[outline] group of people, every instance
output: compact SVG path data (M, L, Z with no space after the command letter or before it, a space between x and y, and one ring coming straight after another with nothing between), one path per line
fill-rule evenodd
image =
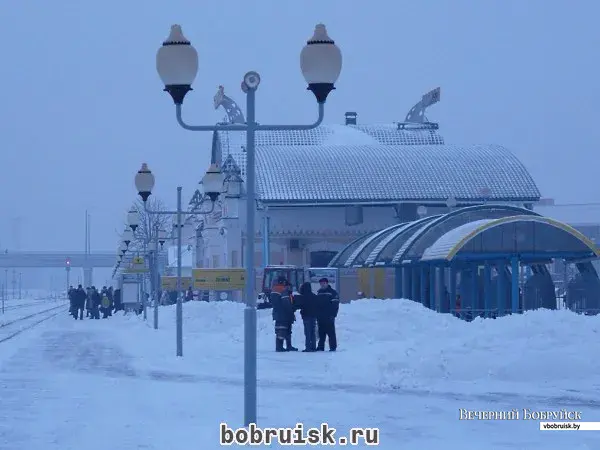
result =
M77 288L70 286L68 292L68 296L70 303L70 307L69 314L73 316L75 320L83 320L84 316L84 309L86 312L85 316L91 319L100 319L100 313L103 319L112 316L112 313L124 309L120 297L120 289L114 290L110 287L103 286L100 291L94 286L84 289L80 283Z
M291 285L285 277L279 277L273 287L269 296L269 302L273 309L272 314L275 324L276 352L299 351L292 344L292 326L296 319L295 312L299 310L303 321L305 340L305 347L304 352L324 351L327 339L330 351L337 351L337 340L335 326L335 322L339 309L339 295L331 286L327 278L319 279L320 287L315 295L312 291L311 282L305 282L300 286L298 294L294 295Z

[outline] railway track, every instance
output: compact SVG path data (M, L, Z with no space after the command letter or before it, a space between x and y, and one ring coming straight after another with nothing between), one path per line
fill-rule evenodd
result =
M0 344L14 338L24 332L31 329L40 324L68 310L67 305L61 304L62 305L55 306L20 317L4 323L0 324Z
M26 308L36 306L42 305L44 303L49 303L47 299L42 299L44 300L39 300L13 305L5 305L4 307L4 311L9 311Z

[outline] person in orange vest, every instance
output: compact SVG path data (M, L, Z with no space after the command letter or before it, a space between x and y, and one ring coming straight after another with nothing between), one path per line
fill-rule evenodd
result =
M292 332L292 325L295 319L293 300L293 296L290 284L285 277L280 276L272 288L270 296L270 302L273 308L272 315L275 325L276 347L276 352L295 351L299 350L292 346L291 338Z

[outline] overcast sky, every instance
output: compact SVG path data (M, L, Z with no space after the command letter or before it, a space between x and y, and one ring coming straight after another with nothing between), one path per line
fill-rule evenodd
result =
M597 184L600 135L598 105L600 98L598 2L590 0L557 1L535 0L309 1L255 0L251 1L171 0L164 2L121 1L21 0L0 3L0 32L3 44L0 83L1 200L0 246L25 249L84 249L84 209L90 209L93 225L92 249L113 251L117 241L116 231L135 195L133 177L142 161L147 161L157 177L157 194L173 206L176 186L182 184L187 201L209 163L210 134L186 132L175 123L173 106L155 71L155 53L173 23L179 23L199 51L200 71L193 91L186 100L185 115L190 122L213 123L223 117L225 112L213 110L212 99L220 83L233 98L242 101L239 85L245 71L258 70L263 78L258 95L258 122L311 122L315 116L314 97L306 91L299 67L299 52L318 22L324 22L343 52L344 66L337 88L328 102L326 123L342 123L344 111L358 111L360 123L400 121L425 91L441 85L443 101L430 110L429 118L439 122L447 143L496 143L510 148L527 166L544 194L563 202L600 201Z

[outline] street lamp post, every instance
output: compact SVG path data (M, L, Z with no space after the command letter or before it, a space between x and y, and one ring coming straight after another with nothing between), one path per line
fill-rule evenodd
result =
M69 292L70 282L70 278L71 262L70 258L67 258L65 262L66 278L66 287L67 293Z
M154 313L153 315L154 329L158 329L158 285L160 284L158 266L158 246L160 243L161 249L165 241L166 237L166 232L158 227L157 223L154 232L150 231L147 236L145 234L143 237L145 247L154 241L154 254L150 272L151 282L155 286L154 293ZM127 215L127 219L128 225L133 237L140 224L139 212L133 205ZM117 261L117 269L121 262Z
M155 290L154 295L155 299L154 308L154 329L158 329L158 314L160 301L159 288L161 285L160 273L159 268L159 244L161 251L166 240L166 230L162 229L158 229L155 241L154 264L154 282Z
M327 33L325 25L319 23L315 28L313 37L308 40L300 55L300 68L311 92L315 95L318 106L318 118L314 123L307 125L259 125L255 119L255 94L260 82L259 74L252 71L245 74L241 87L246 96L246 124L208 125L191 126L185 123L182 118L182 105L185 95L191 90L198 71L198 55L191 42L185 38L179 25L173 25L169 36L158 51L156 59L157 70L164 85L164 90L170 94L175 104L177 121L184 129L192 131L246 131L246 187L247 193L246 216L246 238L245 265L247 273L245 293L244 330L244 419L247 426L252 423L256 423L257 413L256 386L257 382L257 329L254 267L255 205L256 196L255 187L255 131L279 131L308 130L318 127L324 118L324 104L341 72L342 64L342 53Z
M151 194L154 187L155 180L154 176L148 167L145 162L135 176L135 185L138 192L144 203L145 212L150 215L166 215L175 216L175 224L177 232L177 285L176 322L176 356L183 356L183 351L182 286L182 239L183 215L202 215L211 214L215 208L215 203L223 187L223 177L219 168L215 163L211 165L201 181L205 197L209 198L211 202L211 207L208 211L204 211L196 209L189 211L183 211L182 206L182 186L177 187L177 207L176 211L154 211L147 209L147 199ZM162 234L163 242L166 236Z

